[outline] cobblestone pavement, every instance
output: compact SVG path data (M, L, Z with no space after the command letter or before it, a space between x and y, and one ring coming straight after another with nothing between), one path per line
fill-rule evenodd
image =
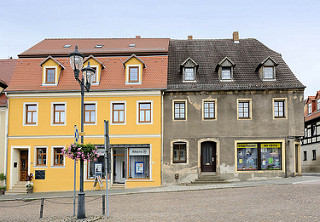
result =
M198 190L173 192L139 193L127 195L111 195L109 199L110 201L110 212L111 218L107 221L261 221L265 222L272 221L320 221L320 179L296 182L292 184L273 184L261 186L221 189ZM0 221L39 221L40 200L26 201L0 201ZM72 198L56 198L54 199L46 199L44 207L44 217L41 221L70 221L74 221L72 217ZM100 196L86 197L86 214L100 216L102 211ZM87 219L100 219L97 221L106 221L95 216Z

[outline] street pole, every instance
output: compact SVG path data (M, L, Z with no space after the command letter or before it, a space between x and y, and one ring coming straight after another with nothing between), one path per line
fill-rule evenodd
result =
M83 179L84 169L84 161L81 157L80 160L80 190L78 194L78 214L77 218L80 219L86 218L85 217L85 194L83 189L84 177ZM81 89L81 144L85 143L84 142L84 90L85 92L84 83L84 79L83 77L80 83Z
M108 154L109 152L109 144L110 146L109 139L109 121L104 120L105 130L105 162L106 184L106 203L107 207L106 208L106 214L108 219L109 217L109 204L108 187L108 173L110 169L108 169L108 161L112 161L109 158Z

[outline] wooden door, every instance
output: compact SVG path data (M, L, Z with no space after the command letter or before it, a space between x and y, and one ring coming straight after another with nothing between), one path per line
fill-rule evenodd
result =
M212 142L203 142L201 145L201 171L204 172L216 172L216 143Z
M28 151L26 150L21 150L20 153L20 181L25 181L27 180L28 170Z

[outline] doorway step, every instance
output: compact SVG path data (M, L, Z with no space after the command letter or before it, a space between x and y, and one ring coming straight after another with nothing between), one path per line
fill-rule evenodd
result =
M18 181L17 184L16 184L8 191L6 191L6 194L25 194L27 193L27 189L26 186L27 182L25 181Z
M125 184L121 184L115 183L109 188L112 189L125 189Z
M190 186L195 185L199 185L216 184L225 183L229 183L229 182L222 178L218 175L209 175L201 174L198 179L196 179L190 183L186 184L186 185Z

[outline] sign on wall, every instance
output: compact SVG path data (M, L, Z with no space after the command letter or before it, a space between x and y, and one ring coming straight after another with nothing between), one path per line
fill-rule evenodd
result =
M148 157L149 153L149 148L130 148L129 151L129 155L132 156L136 156L147 155Z

